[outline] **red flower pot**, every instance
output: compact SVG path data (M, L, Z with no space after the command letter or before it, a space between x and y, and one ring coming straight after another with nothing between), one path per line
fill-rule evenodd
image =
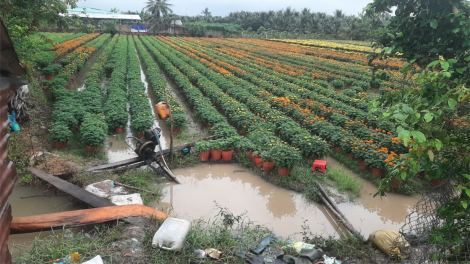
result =
M217 160L215 161L221 160L222 156L222 151L218 150L212 150L211 148L210 155L212 160Z
M392 185L393 183L394 188L399 188L403 186L404 186L404 181L396 179L397 178L393 178L392 181Z
M354 161L355 159L354 155L350 153L347 154L347 155L349 159Z
M50 90L50 86L46 86L44 89L46 92Z
M278 168L278 175L284 177L286 177L290 175L292 169L291 168L281 167L283 168L279 167Z
M93 146L87 145L87 151L90 152L97 152L101 149L100 148L99 146Z
M120 134L124 133L125 131L126 130L122 127L117 127L114 129L115 133Z
M335 90L336 92L340 92L342 90L337 88Z
M111 78L111 73L106 73L106 78L109 78L107 79Z
M182 131L182 129L180 128L174 128L172 131L173 134L180 134Z
M230 161L232 160L233 152L232 150L226 150L222 151L222 159L225 161Z
M246 135L246 131L242 129L241 131L240 129L240 134L242 135Z
M254 159L255 166L259 168L262 168L263 166L263 162L262 158L258 157Z
M55 102L57 101L57 97L54 95L52 95L52 101Z
M372 170L372 172L373 176L377 178L381 178L382 174L382 170L375 168L370 169Z
M334 147L335 152L337 153L341 152L341 148L339 147Z
M425 171L422 171L416 174L416 176L417 178L422 179L425 177Z
M45 75L45 79L47 80L51 80L52 79L52 75Z
M68 147L67 146L67 142L61 142L55 141L57 142L54 142L56 148L60 149Z
M204 127L209 131L211 131L211 126L207 124L204 124Z
M250 161L253 161L253 151L247 151L247 154Z
M359 161L359 162L358 164L361 171L367 171L369 169L365 162L366 161Z
M199 152L198 154L199 160L205 162L203 161L207 161L209 160L210 152L208 151L204 151L206 152Z
M269 172L271 172L273 169L275 165L275 163L273 162L263 162L263 167L264 171Z
M144 133L142 132L138 132L137 135L139 138L144 138Z
M430 181L430 184L435 187L440 186L442 184L442 180L436 179L434 179Z

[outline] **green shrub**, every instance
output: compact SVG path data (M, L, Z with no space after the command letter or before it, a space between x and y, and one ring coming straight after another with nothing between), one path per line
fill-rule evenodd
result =
M59 122L57 122L52 124L52 128L49 130L50 134L51 140L55 142L62 142L60 143L68 142L70 139L72 135L72 134L67 125L63 123Z
M333 80L331 83L332 86L336 89L342 89L344 86L344 82L343 82L340 80Z

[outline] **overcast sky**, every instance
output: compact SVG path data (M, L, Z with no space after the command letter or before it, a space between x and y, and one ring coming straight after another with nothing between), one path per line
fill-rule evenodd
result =
M230 12L241 11L261 11L278 10L283 9L289 6L299 11L305 7L309 8L313 12L325 12L331 15L335 9L341 9L348 15L352 14L357 15L369 3L373 0L292 0L288 1L282 0L260 0L256 1L250 0L171 0L168 1L174 5L172 8L175 14L192 16L200 14L205 7L208 7L213 16L227 16ZM145 5L146 0L116 0L112 1L94 0L78 1L78 7L89 7L107 10L115 7L121 12L130 10L132 11L141 10Z

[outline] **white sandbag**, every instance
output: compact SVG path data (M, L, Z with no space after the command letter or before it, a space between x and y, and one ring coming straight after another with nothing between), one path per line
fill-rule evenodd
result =
M101 257L99 256L101 255L98 255L96 256L92 259L88 261L81 263L84 264L104 264L104 263Z
M127 194L127 191L121 186L115 186L113 185L111 180L105 180L105 181L94 183L89 185L85 187L85 190L103 198L107 198L114 195L118 195Z
M136 194L124 195L116 195L109 198L109 200L113 203L117 205L123 205L142 204L143 206L143 201L140 194L138 193L134 193Z

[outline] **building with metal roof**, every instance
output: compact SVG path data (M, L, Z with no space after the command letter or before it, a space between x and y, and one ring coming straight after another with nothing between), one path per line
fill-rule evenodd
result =
M140 16L137 14L124 14L107 11L94 8L86 7L78 7L73 9L68 9L68 13L64 15L67 16L76 16L82 18L87 18L96 19L103 20L101 19L119 20L136 22L141 20Z

